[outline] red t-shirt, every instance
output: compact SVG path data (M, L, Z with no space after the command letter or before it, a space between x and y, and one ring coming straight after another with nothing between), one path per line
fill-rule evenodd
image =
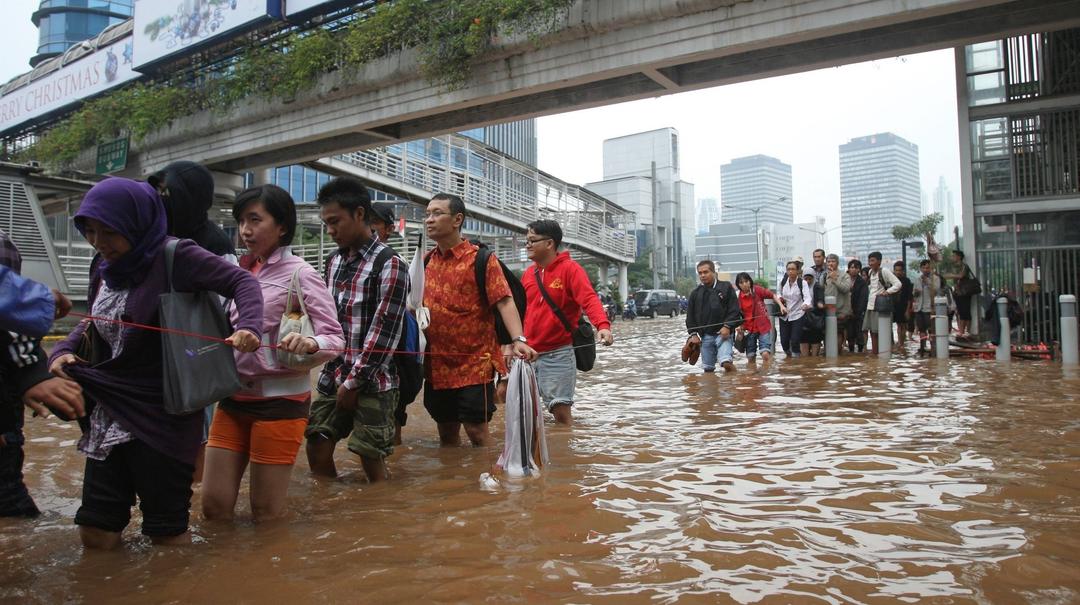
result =
M756 284L752 286L754 295L750 296L742 291L738 291L739 302L744 322L743 326L749 333L764 334L771 331L771 321L764 306L764 299L774 299L773 292Z
M583 310L592 324L598 329L610 329L610 323L585 270L570 258L569 252L562 252L543 270L537 263L525 270L521 278L527 297L527 302L524 332L530 346L538 352L546 352L572 344L571 335L543 297L537 284L535 272L538 268L546 290L553 301L562 311L572 327L576 328L578 320Z

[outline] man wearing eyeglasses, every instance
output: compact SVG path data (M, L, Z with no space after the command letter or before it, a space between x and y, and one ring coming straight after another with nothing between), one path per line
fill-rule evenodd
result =
M613 343L611 325L585 270L571 258L568 251L558 252L563 235L560 225L554 220L538 220L529 224L525 244L528 257L535 264L526 270L522 278L527 297L525 324L525 335L539 355L534 367L542 401L559 424L571 425L577 370L571 332L566 327L576 328L579 317L584 313L598 330L597 337L606 347ZM562 318L557 315L553 306L561 310Z
M506 375L507 368L497 341L493 311L498 313L511 337L513 354L533 361L537 353L528 345L510 289L497 258L492 254L488 259L485 276L486 288L482 295L476 278L475 263L479 248L464 238L460 232L465 219L465 204L457 195L438 193L429 201L424 221L426 235L438 245L426 258L424 304L430 311L430 324L425 331L429 347L427 378L424 389L424 405L437 424L441 443L445 446L458 446L462 426L473 445L484 446L493 443L487 426L495 409L494 375Z

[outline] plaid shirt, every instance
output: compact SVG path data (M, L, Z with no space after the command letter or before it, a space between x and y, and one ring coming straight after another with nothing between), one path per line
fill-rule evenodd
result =
M338 385L371 393L387 391L398 387L398 378L390 351L396 350L403 330L406 299L409 288L407 268L401 258L395 254L390 254L377 277L372 277L373 262L382 250L388 249L385 245L373 239L360 251L350 255L348 250L340 250L332 256L328 264L326 279L338 311L338 319L346 338L346 352L326 364L319 379L318 388L321 393L332 397Z

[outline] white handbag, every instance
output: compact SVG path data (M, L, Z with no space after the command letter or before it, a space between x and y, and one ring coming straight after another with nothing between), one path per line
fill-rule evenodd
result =
M300 269L297 269L292 276L286 298L285 305L278 332L278 342L279 346L284 337L292 333L299 333L302 337L314 338L315 334L306 310L303 293L299 284L299 275ZM312 355L292 353L279 348L275 350L278 363L292 369L304 371L309 370L321 363ZM292 310L292 302L294 291L299 302L299 312Z

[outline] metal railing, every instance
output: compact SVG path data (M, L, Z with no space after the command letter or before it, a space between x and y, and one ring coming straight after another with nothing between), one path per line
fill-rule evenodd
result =
M635 228L636 220L634 213L588 190L565 182L505 155L471 138L455 134L450 134L414 142L349 153L338 157L345 162L429 193L443 192L458 195L470 206L504 218L506 223L523 232L528 222L547 217L560 222L565 240L579 250L597 256L631 262L636 254Z

